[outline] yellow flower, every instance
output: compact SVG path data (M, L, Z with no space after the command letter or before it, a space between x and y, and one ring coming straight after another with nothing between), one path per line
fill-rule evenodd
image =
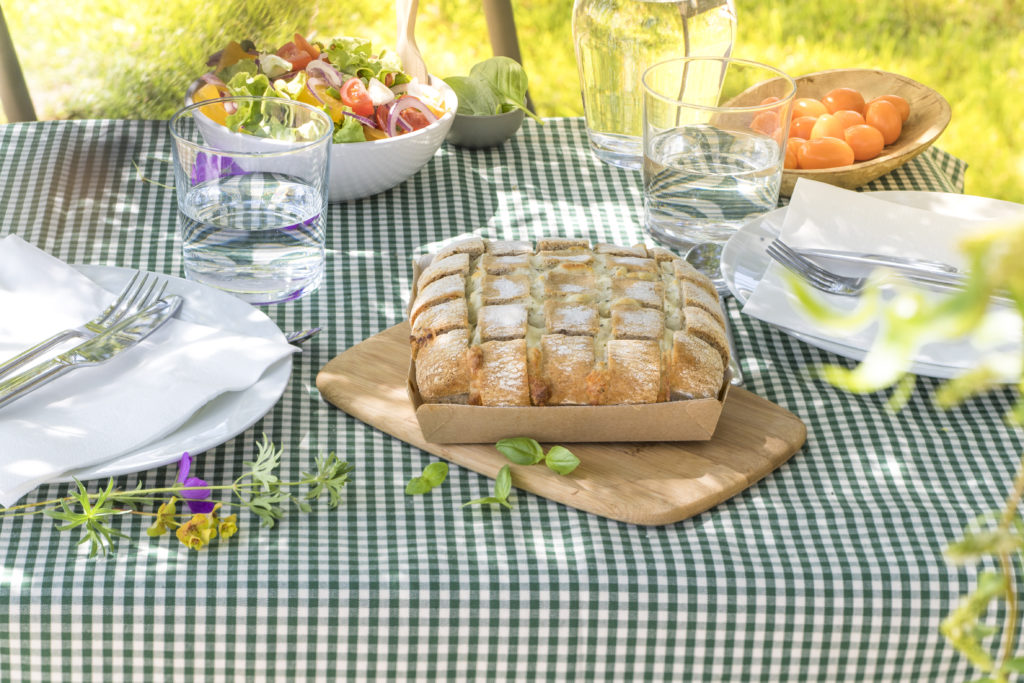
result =
M232 514L220 521L218 528L222 540L226 540L232 536L238 531L237 524L237 514Z
M200 550L208 544L217 534L217 524L216 517L200 513L195 515L177 529L176 535L180 542L190 549Z
M172 497L169 501L160 505L153 523L147 530L147 534L151 537L155 537L163 535L168 530L177 527L179 523L175 520L176 512L176 498Z

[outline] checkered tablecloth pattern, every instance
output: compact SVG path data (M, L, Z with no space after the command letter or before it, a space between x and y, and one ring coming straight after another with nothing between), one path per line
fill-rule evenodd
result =
M216 484L241 474L263 432L285 447L284 476L297 477L320 451L336 451L356 467L340 508L290 515L269 532L248 515L238 536L197 553L167 537L148 539L143 519L123 519L119 527L133 538L105 559L89 560L74 534L56 532L53 521L38 518L0 523L0 681L282 680L943 681L968 679L971 669L937 632L940 621L973 585L976 570L947 565L942 550L973 517L1001 505L1024 444L1000 419L1014 397L1006 390L944 413L931 405L937 381L925 379L905 411L889 414L883 395L852 396L808 378L807 368L835 358L728 307L749 389L799 415L808 426L807 444L788 463L753 487L693 519L660 528L630 526L584 513L523 492L513 492L514 509L461 508L461 502L490 494L492 481L454 465L446 483L426 496L406 497L404 484L435 458L343 414L320 399L313 382L320 367L341 351L401 320L410 287L410 259L463 232L527 240L556 234L622 243L642 242L640 174L603 166L590 155L580 119L556 119L542 127L528 120L514 140L498 149L472 152L445 145L418 175L390 192L329 208L328 275L317 294L265 310L284 330L322 325L326 330L304 347L282 400L250 430L196 458L196 474ZM0 235L14 233L68 262L131 266L181 276L169 140L162 122L71 121L0 125ZM935 148L868 188L962 191L965 164ZM117 478L121 487L170 485L176 473L171 466ZM68 487L54 484L30 494L28 501L60 496Z

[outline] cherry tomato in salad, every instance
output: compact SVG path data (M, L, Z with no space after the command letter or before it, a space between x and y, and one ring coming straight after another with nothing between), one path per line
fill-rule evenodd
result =
M293 42L289 42L280 47L276 54L291 64L293 70L300 70L305 68L309 63L313 59L309 53L299 47Z
M399 114L401 119L411 126L413 131L418 130L427 126L431 123L423 113L415 109L410 108L403 111Z
M299 33L294 33L294 44L301 50L309 54L312 60L319 58L320 54L319 49L308 41Z
M377 105L374 117L380 130L384 131L387 130L388 113L389 105Z
M372 117L374 114L374 107L370 96L361 80L357 77L351 78L342 85L340 92L341 99L344 104L352 109L354 113L366 117Z

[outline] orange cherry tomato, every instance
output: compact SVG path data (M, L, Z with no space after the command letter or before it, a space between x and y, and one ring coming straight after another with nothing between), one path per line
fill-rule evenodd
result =
M840 110L851 110L863 114L865 106L865 100L861 93L854 89L846 87L840 87L832 90L822 98L822 102L830 114Z
M279 48L276 54L291 64L293 70L300 70L305 68L312 59L311 55L297 46L294 42L288 42Z
M797 151L799 165L801 169L816 169L831 168L849 165L854 163L854 153L851 147L843 140L830 137L824 137L806 141Z
M301 50L309 54L312 60L318 59L320 54L319 49L308 41L306 38L299 33L294 33L294 44Z
M844 138L853 151L855 161L865 161L877 157L882 151L885 145L882 133L876 128L865 123L848 127L844 132Z
M750 125L751 129L769 136L773 135L779 127L780 122L778 112L773 110L769 110L758 113L753 119Z
M843 138L844 127L838 118L831 114L823 114L817 118L811 132L810 139L815 139L825 137L831 137L839 139Z
M769 96L765 98L759 103L762 105L771 104L780 101L780 98L776 96Z
M806 141L803 138L791 137L787 141L784 168L789 169L800 169L798 157L799 150Z
M793 118L790 127L789 136L805 139L810 139L811 133L818 117L806 116Z
M835 118L839 120L844 129L854 125L864 124L865 122L864 118L862 114L852 110L838 110L832 114Z
M820 100L812 98L799 98L794 101L793 110L793 118L808 116L816 117L829 112L825 106Z
M871 102L882 100L888 101L896 107L900 114L902 122L906 122L909 117L910 111L910 106L907 100L900 96L891 94L889 95L883 95L873 99Z
M896 106L886 100L874 100L867 107L865 113L865 123L876 128L882 133L886 145L892 144L899 138L902 128L902 120Z

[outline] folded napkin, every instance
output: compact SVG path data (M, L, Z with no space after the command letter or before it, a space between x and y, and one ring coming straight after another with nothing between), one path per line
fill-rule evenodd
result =
M297 350L282 339L255 338L174 318L136 347L99 366L79 369L0 409L0 505L10 506L27 492L70 471L123 456L176 430L197 410L218 395L251 387L271 365ZM0 358L6 359L61 330L83 324L108 305L117 293L106 291L69 266L12 235L0 240ZM186 298L182 312L190 305Z
M796 184L780 230L782 240L797 249L820 248L939 260L963 269L966 264L958 243L972 231L983 228L989 221L982 217L967 218L963 214L972 212L945 209L941 212L899 204L876 197L801 178ZM812 337L830 339L830 333L819 329L798 310L782 277L785 268L773 261L744 306L743 312L771 324ZM975 366L979 352L966 339L927 345L916 356L916 362L958 371ZM1002 348L1020 347L1020 319L1011 309L992 312L992 324L1003 336ZM853 351L848 357L861 358L871 344L877 330L875 326L833 341ZM858 304L855 298L821 294L837 310L852 310ZM846 274L865 274L867 269L846 265L835 269ZM970 204L977 198L965 197L965 203Z

